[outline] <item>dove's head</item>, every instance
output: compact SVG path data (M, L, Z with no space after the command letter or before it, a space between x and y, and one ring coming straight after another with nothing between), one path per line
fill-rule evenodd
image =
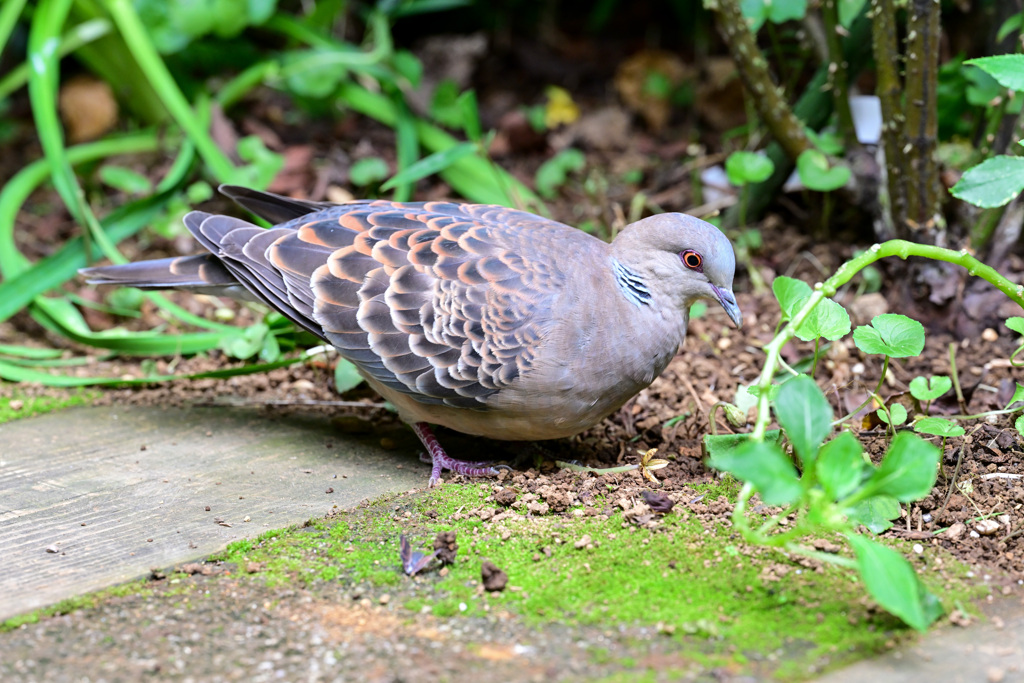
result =
M665 296L681 309L686 310L698 299L714 300L720 304L737 327L741 326L742 316L732 289L735 267L735 255L731 242L718 228L697 218L682 213L666 213L646 218L629 225L617 236L612 245L612 256L626 271L627 275L617 274L618 279L628 287L629 278L634 275L641 280L641 286L655 295Z

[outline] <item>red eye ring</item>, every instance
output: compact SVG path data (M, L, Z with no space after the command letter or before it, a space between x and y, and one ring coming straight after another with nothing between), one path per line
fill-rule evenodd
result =
M686 250L680 254L680 258L685 266L690 269L698 272L702 272L703 260L702 256L694 250Z

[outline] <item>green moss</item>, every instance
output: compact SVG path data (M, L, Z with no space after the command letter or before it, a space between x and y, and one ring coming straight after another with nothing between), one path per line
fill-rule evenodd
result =
M724 526L708 528L685 510L665 518L660 530L652 531L625 524L619 514L608 519L553 516L514 521L507 527L513 534L502 542L500 525L486 524L476 517L455 519L456 513L478 508L490 493L490 486L447 486L424 495L381 499L339 519L231 545L221 558L230 562L263 562L263 579L272 584L309 580L340 581L391 588L401 586L413 593L403 604L414 613L428 606L435 616L484 615L487 606L509 610L537 628L553 622L602 627L618 624L654 626L700 664L748 670L769 658L775 676L798 679L811 676L820 661L834 666L880 651L890 639L913 636L896 618L867 608L862 587L853 573L834 567L804 568L777 551L749 549ZM451 529L458 533L459 561L442 577L434 571L412 580L402 574L398 552L399 535L407 534L416 549L427 549L434 534ZM947 604L974 595L965 574L949 556L943 556L947 575L959 575L950 589L924 577ZM479 591L481 560L490 559L510 576L510 590L481 597ZM712 500L721 495L734 500L738 484L728 478L700 490ZM573 542L588 535L593 547L577 549ZM598 661L608 653L592 652Z
M41 619L46 617L67 614L80 610L92 608L104 601L115 598L133 595L149 596L154 592L148 587L146 582L141 580L123 584L87 594L66 599L55 604L26 614L15 616L0 623L0 633L9 631L18 628L23 625L36 623Z
M22 391L15 389L11 396L0 396L0 424L17 419L43 414L57 410L70 407L89 404L99 396L99 391L83 389L73 390L56 395L27 396Z

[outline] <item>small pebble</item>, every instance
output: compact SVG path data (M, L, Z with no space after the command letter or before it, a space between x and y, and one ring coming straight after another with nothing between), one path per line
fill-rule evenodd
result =
M986 328L981 335L982 339L987 342L995 342L998 338L998 333L992 328Z
M922 554L924 549L922 544L916 543L912 546L912 548L914 553L919 555Z
M589 534L586 534L575 542L574 546L577 550L582 549L591 544L592 540Z
M981 535L986 536L995 534L1000 528L1000 524L996 520L990 519L986 519L978 522L975 526L975 530Z
M24 406L23 400L18 399L14 399L9 402L8 407L13 411L20 411Z
M390 601L390 595L388 594L382 594L379 598L378 602L382 605L387 605Z

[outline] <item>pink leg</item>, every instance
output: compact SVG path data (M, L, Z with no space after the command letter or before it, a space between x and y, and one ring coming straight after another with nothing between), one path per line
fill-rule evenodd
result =
M442 468L466 476L496 476L500 469L485 462L467 462L455 459L447 455L441 446L427 423L423 422L412 423L412 428L427 450L429 455L429 462L433 465L428 486L433 487L440 483Z

